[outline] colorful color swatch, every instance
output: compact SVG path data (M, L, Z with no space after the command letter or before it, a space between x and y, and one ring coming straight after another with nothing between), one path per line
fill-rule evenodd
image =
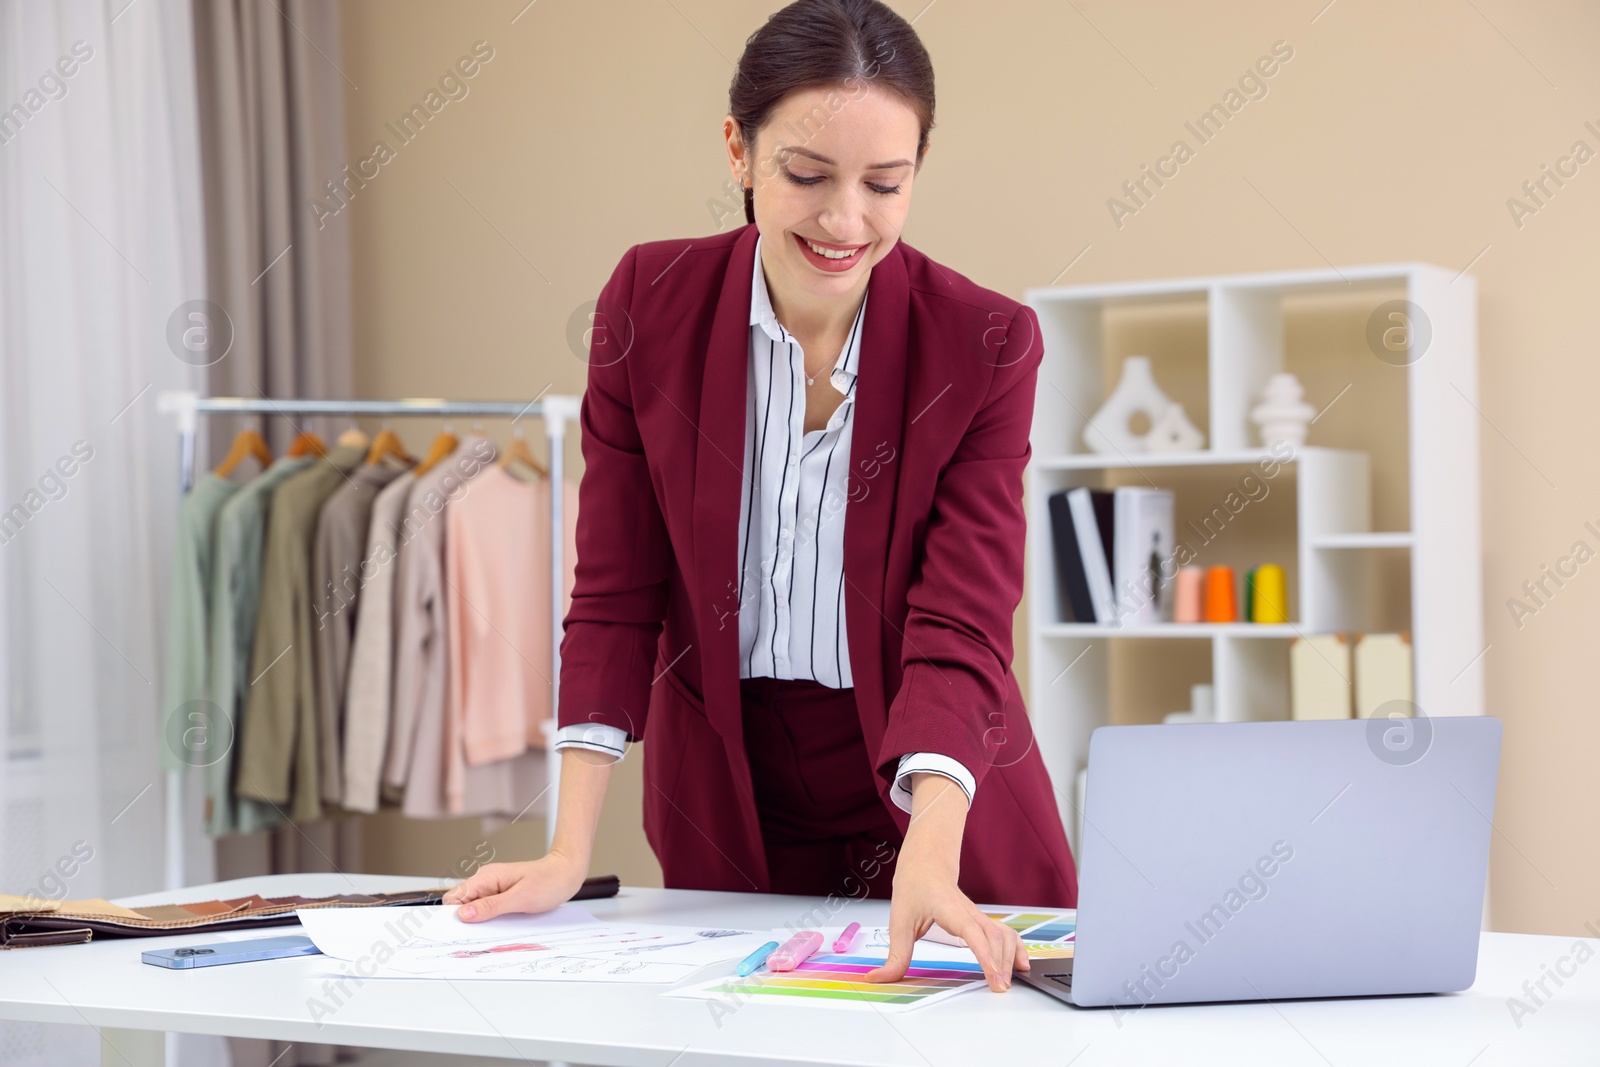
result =
M1023 912L994 910L984 912L987 916L1018 931L1030 959L1072 957L1075 942L1076 912L1072 910L1050 912L1040 911Z
M1005 925L1020 932L1056 919L1056 915L1049 913L1018 913L1014 914L1000 913L985 913Z
M885 964L884 957L843 954L824 954L811 957L793 971L776 973L764 970L745 978L727 977L665 995L742 1002L750 996L778 1001L813 1002L823 1001L843 1005L888 1007L901 1010L918 1006L986 983L979 965L973 961L946 961L914 957L904 979L889 984L864 980L866 973Z

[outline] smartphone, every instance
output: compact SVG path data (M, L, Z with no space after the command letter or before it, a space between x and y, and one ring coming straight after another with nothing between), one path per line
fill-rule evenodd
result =
M213 943L205 945L146 951L142 953L142 962L155 966L178 969L194 968L316 954L320 953L308 936L296 935Z

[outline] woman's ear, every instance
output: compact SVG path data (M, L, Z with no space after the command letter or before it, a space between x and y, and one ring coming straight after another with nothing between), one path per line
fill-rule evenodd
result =
M750 173L747 151L738 122L729 114L724 118L724 133L731 172L736 183L743 184L744 177Z

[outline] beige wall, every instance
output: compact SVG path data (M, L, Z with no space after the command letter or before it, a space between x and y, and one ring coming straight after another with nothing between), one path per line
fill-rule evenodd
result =
M1600 562L1585 568L1535 615L1514 626L1505 601L1581 538L1600 548L1582 522L1600 517L1593 457L1585 441L1600 383L1594 352L1600 162L1589 163L1519 228L1505 202L1580 139L1600 151L1600 69L1593 61L1600 11L1578 3L1438 2L1399 5L1368 0L1210 4L1035 0L914 0L893 5L917 24L937 69L941 109L905 239L947 265L1014 297L1034 285L1411 260L1472 269L1480 284L1487 703L1507 724L1491 878L1496 927L1571 934L1600 914L1600 794L1594 765L1600 756L1600 660L1591 647L1600 610ZM365 395L531 396L544 388L580 392L584 366L567 350L566 325L632 242L712 232L726 174L719 131L733 58L775 3L750 0L543 0L517 15L525 0L470 4L344 0L349 156L359 160L476 40L488 41L495 57L354 199L358 389ZM1280 39L1295 51L1253 102L1133 216L1115 225L1105 203ZM646 881L653 869L637 831L638 785L608 811L609 869ZM461 827L398 828L374 860L419 869L449 852ZM1357 391L1341 400L1341 420L1385 419L1393 405Z

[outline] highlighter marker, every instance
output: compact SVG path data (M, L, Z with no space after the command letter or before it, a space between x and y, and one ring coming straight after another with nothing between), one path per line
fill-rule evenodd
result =
M751 953L737 965L736 972L737 977L747 977L766 963L770 954L779 947L777 941L769 941Z
M794 935L780 947L772 952L767 961L768 968L775 972L790 971L795 969L818 950L822 944L822 936L820 932L812 931L803 931Z
M860 923L852 922L845 929L834 943L832 952L841 953L849 951L854 940L860 929Z

